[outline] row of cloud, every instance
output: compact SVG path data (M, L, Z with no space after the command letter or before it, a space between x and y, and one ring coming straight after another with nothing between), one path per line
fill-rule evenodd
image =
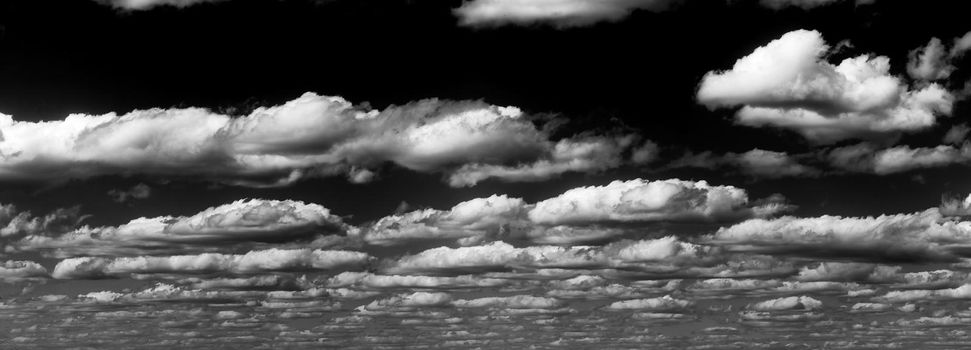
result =
M38 251L54 256L170 254L184 252L202 252L250 249L275 244L284 246L296 244L320 248L331 247L390 246L421 242L455 242L464 246L499 240L562 244L595 241L635 233L653 224L677 222L694 223L722 223L775 215L791 208L783 198L776 196L752 202L744 189L676 179L652 181L636 179L571 189L558 196L534 203L500 194L464 201L446 210L424 209L388 216L360 226L350 225L321 205L288 200L243 200L207 209L192 216L139 218L119 226L73 227L61 223L81 223L78 212L61 210L43 217L35 217L28 213L17 213L15 208L7 206L10 212L3 219L7 252Z
M581 0L467 0L454 11L461 25L476 27L510 25L526 25L538 23L550 24L561 27L569 27L590 25L599 22L608 22L621 20L637 10L662 11L676 7L689 0L601 0L597 1ZM100 3L124 10L146 10L161 6L185 7L198 4L219 2L225 0L95 0ZM778 10L790 7L808 9L844 2L852 2L849 0L758 0L761 5L768 8ZM871 4L876 0L854 0L857 5Z
M305 177L345 174L352 182L370 182L383 164L389 163L419 172L444 174L451 186L471 186L486 179L495 178L511 181L538 181L567 172L595 172L631 163L642 163L652 159L655 146L631 134L596 134L588 132L554 140L552 126L541 118L524 115L518 108L496 106L474 101L425 100L378 110L352 104L342 98L309 93L281 105L258 108L248 115L235 117L200 108L182 108L137 110L121 115L110 113L102 115L73 114L62 120L39 122L18 121L0 113L0 179L54 180L116 174L132 174L170 176L192 176L230 183L257 186L285 185Z

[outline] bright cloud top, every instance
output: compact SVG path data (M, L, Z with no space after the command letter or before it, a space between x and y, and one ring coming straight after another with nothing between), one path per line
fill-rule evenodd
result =
M190 217L175 217L169 216L135 219L124 225L99 227L83 226L58 236L39 234L30 235L9 244L8 250L54 250L57 255L97 255L140 254L146 251L190 251L196 248L223 246L244 242L288 242L303 239L310 239L326 233L342 234L350 228L323 206L288 200L283 201L254 199L236 201L228 204L209 208Z
M526 240L535 242L560 244L594 240L622 234L627 231L619 226L644 225L660 222L722 222L769 216L788 210L789 206L781 201L768 201L758 204L750 203L747 192L743 189L732 186L714 186L702 181L687 181L676 179L653 181L636 179L625 181L615 181L603 186L578 187L532 205L520 199L496 195L462 202L447 210L424 209L385 217L361 228L362 237L370 244L393 245L421 239L456 240L463 245L471 245L492 240Z
M818 31L797 30L787 33L738 60L730 70L706 74L699 87L696 99L710 108L742 106L735 116L738 123L750 126L772 126L794 130L812 141L827 142L870 135L921 130L935 125L938 116L950 114L954 97L937 83L918 88L911 88L899 78L889 74L890 64L888 57L863 55L846 59L836 65L824 60L830 49Z
M102 115L73 114L62 120L39 122L16 121L12 116L0 114L0 178L57 180L115 174L137 174L171 176L196 176L234 184L257 186L285 185L305 177L346 174L352 182L370 182L383 164L390 163L419 172L441 172L453 174L450 183L456 186L470 186L489 178L517 181L543 180L562 173L598 171L618 166L627 162L630 147L643 147L636 136L581 136L554 141L518 108L489 105L482 102L427 100L391 107L381 111L355 106L342 98L308 93L278 106L257 108L249 115L234 117L199 108L137 110L121 115L110 113Z

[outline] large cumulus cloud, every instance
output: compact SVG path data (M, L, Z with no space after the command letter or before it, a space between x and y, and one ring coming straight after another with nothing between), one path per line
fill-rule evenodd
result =
M838 64L827 62L825 57L831 51L819 31L797 30L785 34L738 60L730 70L709 72L702 80L697 95L698 101L710 108L743 106L736 114L737 123L750 126L770 126L791 129L816 142L830 142L843 139L921 130L934 125L940 115L950 115L954 97L939 84L927 84L921 87L910 87L900 78L890 74L890 59L884 56L863 55L846 59Z
M491 105L475 101L424 100L380 110L355 105L343 98L307 93L281 105L257 108L245 116L230 116L199 108L182 108L137 110L124 114L109 113L102 115L73 114L62 120L39 122L17 121L12 116L0 114L0 179L59 180L110 174L136 174L166 176L193 176L235 184L255 186L285 185L308 176L346 175L354 182L371 181L383 164L389 163L419 172L452 174L451 185L469 186L491 177L511 181L542 180L569 171L599 171L626 163L635 146L642 146L633 135L587 135L553 141L549 128L542 128L538 119L529 117L517 108Z
M500 195L474 199L460 203L448 210L425 209L385 217L361 229L361 235L367 243L381 245L394 245L416 240L455 240L464 245L478 244L490 240L524 240L532 242L562 244L598 240L622 234L643 226L661 222L683 222L704 223L734 221L755 217L767 217L789 209L783 200L770 200L759 203L750 202L746 190L732 186L710 185L704 181L690 181L674 179L652 181L639 179L624 181L615 181L603 186L578 187L534 204L527 203L521 199Z
M186 252L211 248L227 248L234 243L253 242L269 243L311 239L327 233L342 234L350 228L326 208L317 204L289 200L285 201L253 199L237 201L208 209L188 217L175 217L169 216L135 219L123 225L96 227L83 226L57 236L33 234L8 244L7 251L30 251L34 250L53 251L56 256L88 255L111 255L142 254L146 252Z
M789 254L823 258L846 258L862 260L929 261L957 261L971 242L971 222L951 220L941 214L940 209L932 208L922 212L871 217L857 217L825 216L804 218L788 216L772 219L753 219L720 229L710 237L711 241L739 251L751 251L780 254Z

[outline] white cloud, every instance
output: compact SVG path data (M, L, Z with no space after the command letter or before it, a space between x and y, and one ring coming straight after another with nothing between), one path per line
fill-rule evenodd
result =
M750 305L749 308L756 311L772 311L795 310L814 310L822 308L822 302L811 297L803 296L793 296L763 301Z
M471 0L463 3L461 7L454 10L455 14L460 17L460 24L467 26L493 26L507 24L551 23L561 27L581 26L603 21L616 21L626 17L633 11L638 9L663 10L674 0L605 0L597 1L575 0Z
M719 230L709 237L713 243L722 244L731 250L753 251L805 255L818 257L833 256L869 260L873 259L908 260L952 260L958 258L954 249L971 239L971 222L958 222L947 220L935 207L921 212L909 214L883 215L875 217L857 217L825 216L806 218L787 216L769 220L763 219L753 219Z
M919 147L915 148L905 145L879 149L868 143L861 143L855 145L845 146L832 149L826 155L827 161L835 168L847 171L869 173L884 175L924 168L942 167L957 164L964 164L971 160L971 144L964 144L959 147L948 145L941 145L934 147Z
M539 297L528 295L513 295L515 296L493 297L486 297L475 299L460 299L452 302L453 306L461 308L490 308L513 309L556 309L561 307L565 304L558 299L545 297Z
M827 262L821 262L813 266L805 266L800 270L796 279L800 281L838 281L861 282L873 282L878 283L891 281L897 278L897 273L902 269L898 266L891 266L875 264L861 263Z
M797 30L788 33L738 60L730 71L708 72L701 82L697 96L699 102L711 108L721 107L744 106L736 113L736 120L741 124L751 126L772 126L791 129L816 142L827 142L876 134L921 130L934 125L938 115L949 115L955 97L935 83L914 90L889 72L889 58L882 56L873 57L866 55L845 59L836 66L823 59L830 49L818 31Z
M450 295L445 293L416 292L409 294L401 294L383 299L376 300L368 304L361 307L361 310L376 311L404 309L410 309L418 307L449 306L452 299Z
M668 295L662 297L645 299L639 299L619 301L609 304L604 308L611 310L636 310L659 311L674 311L686 308L692 304L692 302L674 298Z
M0 264L0 281L16 281L33 278L43 278L48 276L48 270L41 265L32 261L14 261L8 260Z
M10 248L17 250L54 250L58 256L87 255L97 255L140 254L146 251L189 251L194 247L220 246L238 242L280 242L317 236L322 233L342 233L350 229L340 218L330 213L328 209L317 204L288 200L287 201L253 199L241 200L208 209L188 217L171 217L139 218L121 226L93 227L84 226L55 237L31 235L10 244Z
M684 222L715 222L767 216L789 209L783 200L770 198L759 204L750 204L745 190L731 186L712 186L703 181L695 182L675 179L656 181L637 180L615 181L605 186L580 187L569 190L558 196L530 205L521 199L500 195L474 199L457 204L449 210L424 209L385 217L361 228L360 234L364 241L376 245L395 245L417 240L453 240L466 246L497 240L524 240L545 244L568 244L602 239L623 234L638 228L626 227L634 223L645 225L657 222L677 221Z
M269 249L249 252L245 254L230 254L208 253L193 255L164 256L160 257L150 256L114 258L85 257L64 259L56 265L51 275L58 279L84 279L120 276L135 274L192 274L217 272L239 274L292 270L329 270L347 268L361 268L371 260L370 256L363 252L298 249L291 250Z
M544 180L566 172L599 172L620 166L628 161L623 158L623 152L633 146L638 138L632 135L618 137L582 137L560 140L554 145L548 158L540 159L532 163L517 165L467 164L451 173L448 180L449 184L454 187L468 187L490 178L498 178L505 181L528 182ZM632 152L630 163L644 163L653 159L650 143L646 143Z
M273 186L286 185L306 177L346 174L353 182L362 182L375 178L377 168L386 162L419 172L454 174L454 186L470 186L489 177L512 181L536 181L571 171L598 171L628 162L615 152L627 153L634 145L634 136L581 136L554 141L518 108L497 106L474 101L423 100L378 111L354 105L342 98L307 93L282 105L257 108L248 115L234 117L199 108L137 110L121 115L110 113L102 115L73 114L64 119L42 122L17 121L8 115L0 115L0 177L33 180L57 180L115 174L138 174L168 176L192 176L245 186ZM483 171L494 167L535 168L530 174Z
M384 217L362 229L363 239L370 244L381 245L399 244L410 240L421 239L458 239L467 238L469 242L475 243L489 237L498 237L510 229L510 225L523 225L522 218L526 209L526 203L520 198L510 198L505 195L494 195L486 198L478 198L462 202L445 211L430 209L416 211Z
M716 221L765 216L777 213L788 207L776 203L753 207L749 205L749 199L745 190L731 186L712 186L704 181L685 181L676 179L653 181L636 179L628 181L615 181L605 186L580 187L572 189L556 197L539 202L528 214L531 221L538 224L558 225L563 224L588 224L602 222L688 221Z
M111 6L119 9L130 10L147 10L159 6L171 6L180 8L203 3L221 1L223 0L96 0L97 2Z

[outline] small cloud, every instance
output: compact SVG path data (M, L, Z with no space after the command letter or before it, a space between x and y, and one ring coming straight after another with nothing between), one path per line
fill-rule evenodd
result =
M132 200L148 198L151 194L151 187L143 183L140 183L126 190L113 189L108 191L108 195L112 198L113 201L120 203L124 203Z

